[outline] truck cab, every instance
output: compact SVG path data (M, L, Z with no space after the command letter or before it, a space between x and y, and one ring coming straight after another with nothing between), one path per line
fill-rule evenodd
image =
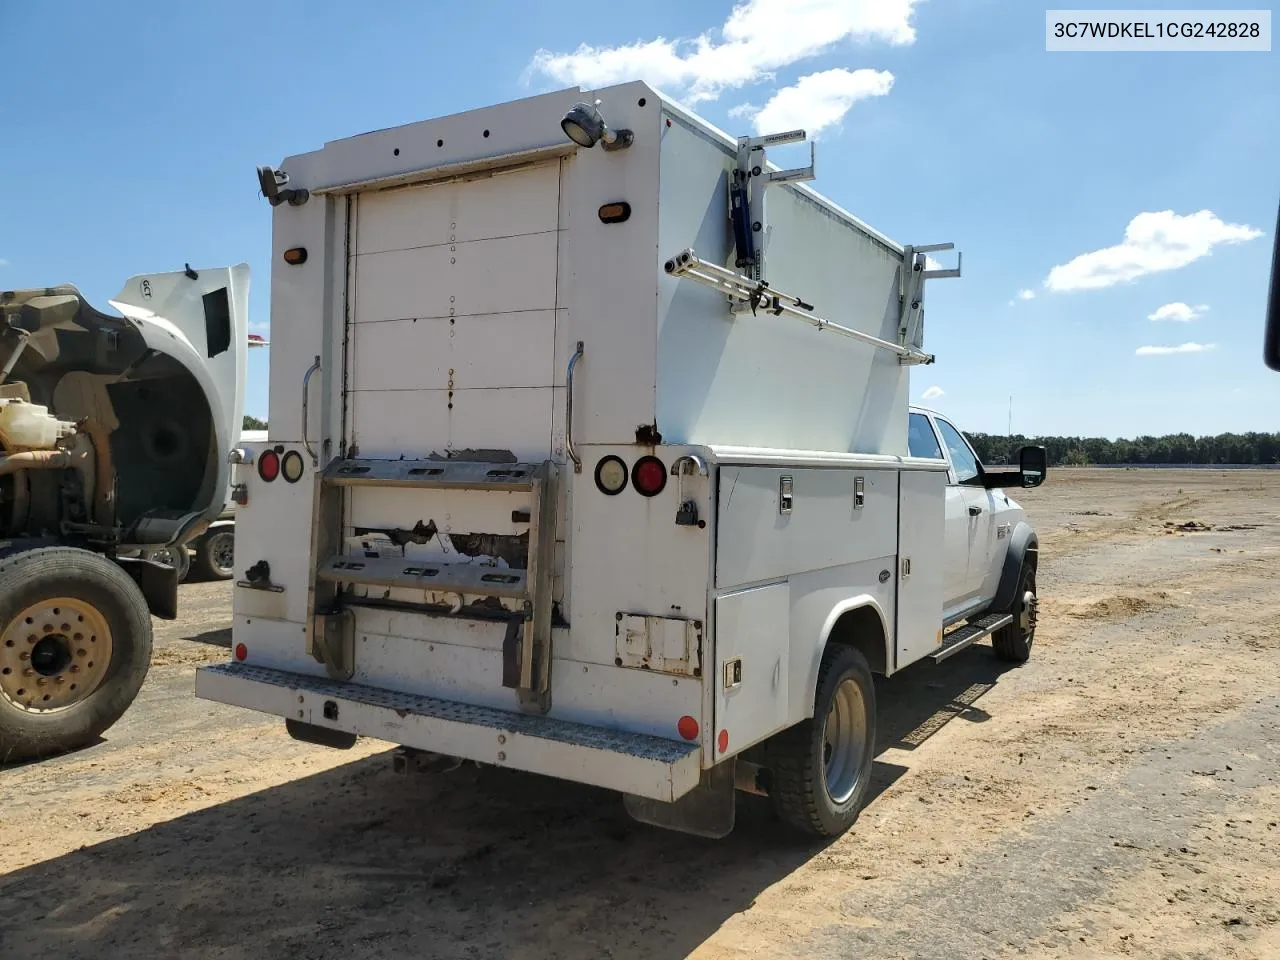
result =
M949 625L990 607L995 597L1013 529L1025 521L1025 510L1001 489L987 487L988 475L968 439L949 419L939 412L920 406L912 406L909 411L908 443L911 457L945 459L948 467L945 507L945 551L946 555L944 621Z

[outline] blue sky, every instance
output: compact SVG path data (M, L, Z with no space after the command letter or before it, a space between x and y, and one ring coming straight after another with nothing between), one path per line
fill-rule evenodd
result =
M223 2L187 5L136 0L123 7L87 2L29 4L0 0L8 82L0 103L7 148L0 152L0 287L75 282L100 308L131 274L248 261L253 268L252 321L267 325L270 210L258 195L253 168L355 133L469 109L581 82L647 78L732 134L799 121L817 133L818 189L901 243L955 242L964 253L964 278L931 283L925 342L939 362L913 372L912 398L941 390L933 402L969 429L1004 432L1012 395L1015 431L1122 436L1280 429L1280 379L1261 362L1262 319L1280 183L1280 53L1047 54L1043 5L1007 0L761 0L608 5L581 1L439 3ZM267 351L251 351L247 412L267 416Z

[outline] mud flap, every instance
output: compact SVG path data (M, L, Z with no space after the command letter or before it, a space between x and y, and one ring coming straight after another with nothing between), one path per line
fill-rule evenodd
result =
M676 801L668 803L628 794L623 795L625 809L632 818L640 822L684 833L715 839L726 837L734 829L736 808L735 773L735 759L731 758L702 773L699 785Z
M140 558L118 557L114 561L127 572L137 583L145 599L150 613L159 619L166 620L177 620L177 600L178 576L176 567L154 561Z

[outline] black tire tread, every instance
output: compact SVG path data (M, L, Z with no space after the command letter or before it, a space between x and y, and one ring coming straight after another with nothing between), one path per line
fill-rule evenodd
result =
M12 541L0 544L0 619L6 607L20 604L19 610L43 596L66 594L69 581L112 601L118 609L101 611L113 627L112 663L101 684L84 700L53 717L32 723L7 702L0 701L0 764L60 753L88 744L118 720L137 695L149 668L152 644L151 621L146 599L130 575L105 556L75 547L34 545L30 542Z
M1015 617L1015 622L996 630L992 635L992 644L993 650L998 659L1012 663L1026 663L1030 658L1032 644L1019 628L1016 621L1020 600L1029 583L1034 589L1036 571L1034 567L1027 565L1020 571L1018 585L1010 611Z
M802 832L818 836L829 836L830 832L818 804L818 795L826 790L820 781L821 769L812 763L812 744L816 725L821 723L826 713L825 703L815 704L815 715L773 736L766 745L766 754L771 774L769 793L774 810L785 823ZM827 680L833 672L842 674L851 667L862 670L871 685L871 671L863 655L854 648L840 644L831 644L825 651L820 665L816 687L819 698L825 693ZM873 700L871 732L874 742L874 704Z

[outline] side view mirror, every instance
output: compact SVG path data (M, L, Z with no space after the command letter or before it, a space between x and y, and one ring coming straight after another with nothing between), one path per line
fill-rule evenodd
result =
M1046 447L1041 446L1025 446L1019 449L1019 470L1022 481L1022 486L1026 488L1037 487L1043 483L1048 468Z
M1264 362L1271 369L1280 373L1280 277L1278 273L1280 269L1280 208L1278 208L1276 230L1273 236L1273 249L1269 293L1267 307L1264 346Z

